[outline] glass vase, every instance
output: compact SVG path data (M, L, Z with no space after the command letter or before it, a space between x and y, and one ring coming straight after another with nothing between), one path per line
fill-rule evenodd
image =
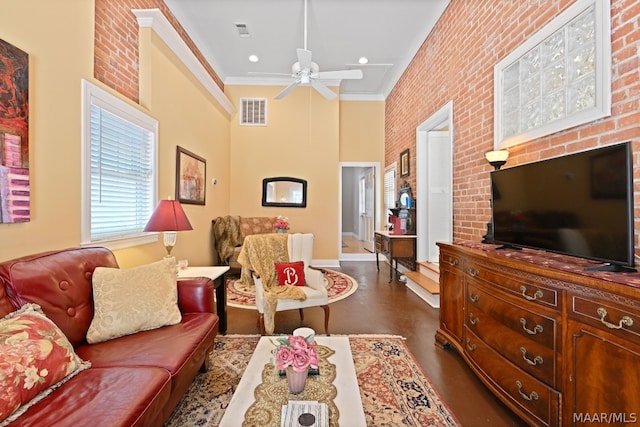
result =
M308 374L308 366L304 371L300 372L295 371L291 366L286 369L286 375L288 383L289 391L293 394L297 394L301 393L304 389L306 382Z

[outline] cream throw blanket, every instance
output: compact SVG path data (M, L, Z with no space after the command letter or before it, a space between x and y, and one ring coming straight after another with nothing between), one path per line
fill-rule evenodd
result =
M255 286L251 274L252 270L260 277L264 288L264 316L265 330L268 335L274 334L274 316L276 311L278 299L287 299L306 300L306 294L297 286L292 285L278 286L277 274L274 263L289 262L287 243L289 237L285 234L272 233L264 234L249 235L245 239L237 261L242 265L240 282L244 285Z

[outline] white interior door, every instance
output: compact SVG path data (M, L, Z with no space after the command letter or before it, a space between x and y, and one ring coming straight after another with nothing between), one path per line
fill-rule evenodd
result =
M360 240L362 241L364 249L371 252L374 252L374 233L375 223L374 219L375 203L375 172L374 168L368 168L360 179L359 190L360 208Z
M429 131L427 135L427 201L426 206L428 211L427 250L428 262L439 262L439 252L436 242L448 242L452 233L452 202L451 161L451 147L449 143L449 131Z

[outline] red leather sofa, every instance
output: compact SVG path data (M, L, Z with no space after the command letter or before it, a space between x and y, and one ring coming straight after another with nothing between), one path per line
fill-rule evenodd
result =
M87 344L85 337L93 316L92 291L92 273L97 266L118 267L114 254L105 248L76 248L38 254L0 263L0 319L28 302L40 305L44 314L62 330L74 347L78 357L91 362L91 367L78 373L24 413L10 426L162 426L169 416L199 371L207 369L208 354L212 350L218 330L218 318L215 313L212 280L205 278L178 280L178 302L183 319L178 324L136 333L96 344Z

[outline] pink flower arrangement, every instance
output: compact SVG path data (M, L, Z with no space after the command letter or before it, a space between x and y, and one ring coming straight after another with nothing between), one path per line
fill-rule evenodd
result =
M289 336L277 338L276 367L281 371L285 371L288 367L292 367L295 372L304 372L309 368L318 369L318 357L315 342L309 343L301 336Z
M275 230L282 230L286 231L289 230L289 221L287 217L282 216L278 216L276 220L273 224L274 231Z

